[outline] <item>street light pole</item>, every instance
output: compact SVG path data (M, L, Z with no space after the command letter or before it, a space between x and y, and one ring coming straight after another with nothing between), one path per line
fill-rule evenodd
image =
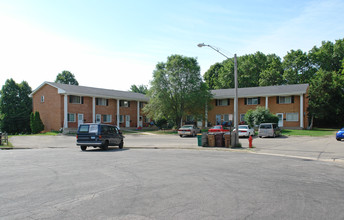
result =
M235 137L234 139L234 143L232 147L237 147L238 143L239 143L238 136L238 88L237 69L237 57L235 53L234 55L234 74L235 86L235 90L234 109L234 124L236 132L234 133ZM201 47L202 47L206 46L211 48L222 55L228 59L230 58L224 54L218 49L210 45L207 45L203 43L201 43L196 46Z

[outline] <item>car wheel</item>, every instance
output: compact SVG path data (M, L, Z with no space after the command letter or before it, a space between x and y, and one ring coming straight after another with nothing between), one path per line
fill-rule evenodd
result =
M109 143L110 142L106 141L101 148L104 150L108 150Z
M80 146L80 147L82 151L86 151L87 147L88 146Z
M194 138L196 135L194 131L192 135Z
M259 138L262 138L262 136L259 136Z
M276 136L275 132L274 134L273 132L273 138L277 137Z
M337 138L337 141L341 141L341 139L339 138Z
M119 145L119 149L122 149L124 145L124 142L122 140L121 143Z
M183 135L178 135L181 137L183 137Z

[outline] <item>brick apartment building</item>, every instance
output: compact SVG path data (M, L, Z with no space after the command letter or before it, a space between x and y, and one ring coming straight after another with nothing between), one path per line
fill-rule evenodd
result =
M244 114L250 109L254 109L258 106L264 107L270 110L271 113L276 114L279 118L279 127L305 128L308 123L307 113L308 103L307 93L309 85L307 84L297 84L293 85L270 86L262 87L238 88L238 115L239 123L244 121ZM213 125L233 120L235 91L234 89L221 89L219 90L212 90L213 98L211 102L213 107L207 114L208 121Z
M32 92L31 96L33 100L33 112L38 111L45 127L45 131L60 130L62 127L64 131L76 130L79 124L84 123L101 123L114 124L120 127L139 127L148 126L149 121L142 113L142 108L149 100L145 95L137 93L122 91L105 89L48 82L45 82Z
M120 127L147 127L151 121L145 117L142 112L142 108L149 100L145 95L137 93L105 89L48 82L45 82L33 91L31 95L33 99L33 112L38 111L45 126L45 131L60 130L62 127L64 131L76 130L79 124L84 123L103 123L114 124ZM243 122L245 113L250 109L255 109L258 105L269 109L271 113L276 114L279 118L279 126L284 127L303 128L308 124L307 115L308 101L307 96L308 84L298 84L296 85L290 85L259 87L243 88L238 88L238 110L239 122ZM208 123L212 125L233 121L235 89L221 89L219 90L212 90L213 98L211 102L212 109L205 113L206 117L206 122L201 121L197 122L199 126L207 127Z

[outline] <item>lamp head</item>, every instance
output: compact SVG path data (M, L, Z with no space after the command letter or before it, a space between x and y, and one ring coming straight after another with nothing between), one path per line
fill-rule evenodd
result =
M208 46L204 44L204 43L200 43L196 46L201 47Z

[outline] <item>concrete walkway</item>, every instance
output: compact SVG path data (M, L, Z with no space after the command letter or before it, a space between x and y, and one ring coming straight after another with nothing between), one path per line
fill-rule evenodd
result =
M124 148L137 149L183 149L206 150L212 150L235 151L278 156L283 156L314 160L329 161L339 162L344 164L344 141L338 142L334 136L315 137L301 136L285 136L274 138L261 138L255 137L253 141L253 148L248 148L248 138L240 138L239 140L243 147L242 149L234 149L219 147L197 147L197 138L193 137L187 137L181 138L177 135L150 135L143 133L138 133L136 134L126 134L124 141L125 143ZM8 139L16 149L54 148L71 148L80 149L76 145L76 140L75 136L57 135L59 136L15 136Z

